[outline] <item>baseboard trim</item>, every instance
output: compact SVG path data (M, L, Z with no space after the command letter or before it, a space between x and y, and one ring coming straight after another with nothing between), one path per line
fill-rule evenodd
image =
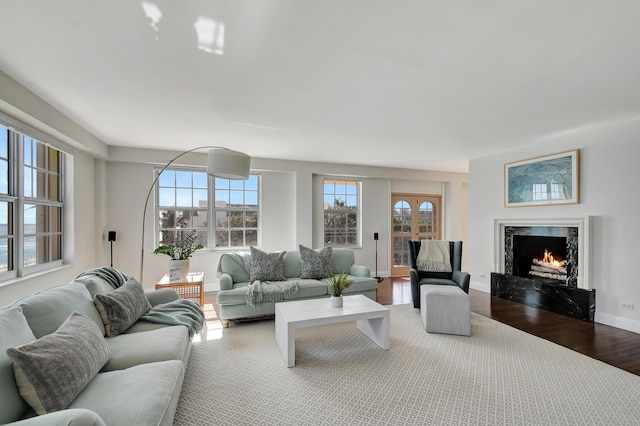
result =
M490 293L491 291L490 285L480 282L475 281L471 281L470 284L470 288L487 293Z
M600 313L596 311L594 321L598 323L622 329L628 331L634 332L640 334L640 322L617 316L605 313Z

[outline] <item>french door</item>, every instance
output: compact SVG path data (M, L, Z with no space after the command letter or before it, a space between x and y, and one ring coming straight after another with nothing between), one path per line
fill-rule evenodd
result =
M408 240L440 239L442 226L441 213L441 195L396 194L392 194L392 206L391 243L392 261L391 276L407 276L409 272L409 263Z

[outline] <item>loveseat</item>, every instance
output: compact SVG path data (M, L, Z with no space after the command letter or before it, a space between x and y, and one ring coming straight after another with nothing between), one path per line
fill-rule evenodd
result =
M324 279L327 272L333 275L348 274L348 279L353 281L352 285L344 290L343 295L362 294L375 301L378 281L370 276L370 269L364 266L355 264L355 256L352 249L335 249L328 248L313 250L300 246L300 250L280 252L282 263L284 279L297 284L297 291L284 293L281 300L285 301L329 297L328 286ZM264 317L272 317L275 313L275 301L264 301L255 306L250 306L247 302L248 287L252 282L252 269L256 264L254 256L260 252L252 249L252 253L243 252L239 253L226 253L221 256L218 268L220 290L217 295L217 302L220 307L220 317L224 327L228 327L231 320L252 319ZM306 274L308 257L315 255L311 252L316 252L320 256L328 256L328 269L315 274L315 278L307 278L310 274Z
M134 279L115 289L109 281L98 275L88 274L69 283L28 296L0 309L0 424L29 425L172 425L191 348L192 327L138 319L122 311L111 323L105 323L104 313L115 306L126 306L111 302L135 298L148 310L147 314L186 302L172 289L145 292ZM131 326L117 323L124 316L136 321ZM118 327L126 329L118 335ZM68 395L74 389L80 393ZM93 302L100 298L104 303Z

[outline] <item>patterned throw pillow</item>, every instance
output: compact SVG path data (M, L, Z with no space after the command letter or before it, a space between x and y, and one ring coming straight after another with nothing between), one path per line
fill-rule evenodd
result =
M9 348L6 352L13 362L16 382L21 395L38 415L65 409L87 385L111 357L111 351L98 327L92 320L75 311L54 333L44 336L39 339L15 348Z
M332 247L326 247L316 250L315 250L299 245L301 260L301 278L306 279L322 279L327 277L327 275L333 275L333 271L331 261Z
M101 294L95 294L94 303L101 317L105 327L106 335L110 337L114 337L123 332L133 325L140 317L148 312L151 308L150 303L141 285L134 278L130 278L126 283L117 289L109 293Z
M251 266L250 281L285 281L286 279L284 272L284 263L283 259L286 252L285 251L279 252L268 253L251 246Z

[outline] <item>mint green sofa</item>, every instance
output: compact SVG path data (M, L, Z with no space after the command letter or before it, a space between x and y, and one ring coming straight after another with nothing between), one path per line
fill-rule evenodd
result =
M100 315L93 302L93 296L97 293L105 293L114 290L109 284L99 278L92 276L31 295L0 309L0 424L25 425L172 425L191 348L191 340L187 327L138 322L122 334L105 339L111 351L111 356L108 362L71 403L67 409L37 416L20 395L16 382L12 361L6 354L6 348L19 346L54 332L74 312L79 312L93 321L101 332L105 331ZM178 299L178 294L170 289L146 292L152 306Z
M250 283L250 268L244 265L250 265L250 261L241 260L238 254L228 253L221 256L219 267L220 290L217 295L217 302L220 307L220 317L224 327L228 327L231 320L254 319L275 316L275 302L262 302L257 309L246 304L247 287ZM343 295L362 294L375 301L378 283L376 279L371 277L369 268L355 264L355 257L352 249L332 249L331 262L335 275L344 273L349 275L349 279L354 280L353 284L344 291ZM284 301L329 297L327 284L323 280L300 279L301 271L301 256L299 251L287 251L284 257L284 273L287 280L298 281L298 292L285 297ZM251 256L247 254L243 257Z

